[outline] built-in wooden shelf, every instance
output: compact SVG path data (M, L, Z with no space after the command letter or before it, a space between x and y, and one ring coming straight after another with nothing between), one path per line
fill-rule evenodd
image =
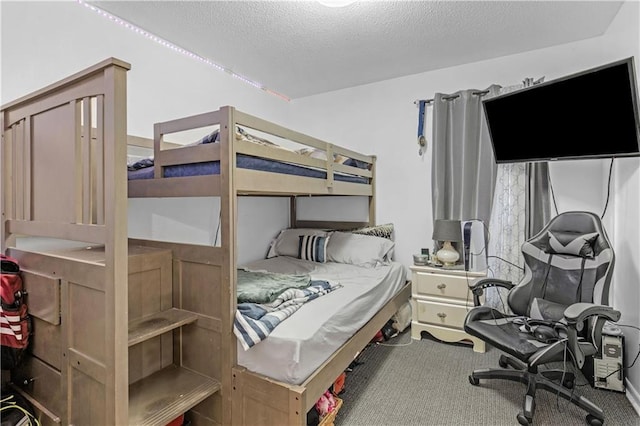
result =
M213 379L206 377L187 369L172 365L129 386L129 424L138 426L155 425L163 425L167 424L219 390L221 386L219 382Z
M173 308L168 310L156 313L130 322L128 336L128 346L132 346L172 330L194 322L198 319L197 315L188 311Z

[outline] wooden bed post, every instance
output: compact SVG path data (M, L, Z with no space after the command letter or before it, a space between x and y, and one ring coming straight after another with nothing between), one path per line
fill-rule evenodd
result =
M127 154L127 135L126 68L113 66L105 70L105 81L107 85L105 89L104 128L104 161L106 166L104 170L104 194L106 202L111 207L105 209L105 227L112 231L106 233L105 246L105 282L109 284L105 290L105 328L107 332L105 336L107 352L105 357L112 373L106 377L106 402L107 422L114 424L126 424L129 420L128 407L129 403L128 370L128 286L121 285L128 282L128 227L126 158Z
M234 139L236 126L233 107L227 106L220 109L221 114L220 125L220 161L221 195L220 199L222 236L221 245L223 250L222 277L223 288L221 293L222 315L222 345L228 349L222 351L222 375L221 379L222 385L221 393L222 401L222 424L228 425L232 424L232 367L237 363L237 342L233 330L233 322L236 309L236 296L237 222L237 195L235 186L236 158Z
M291 196L290 198L289 196L290 204L290 210L289 227L292 228L297 228L297 197L295 196Z
M0 115L0 132L1 130L0 138L0 165L4 173L0 173L0 253L4 254L6 249L6 240L7 236L5 232L5 221L7 218L7 200L8 194L5 188L6 182L4 175L7 170L10 163L5 152L8 148L8 142L5 137L5 111L2 111Z
M376 166L377 156L372 156L371 170L372 174L372 194L369 198L369 226L375 226L376 224Z
M15 180L17 177L13 170L14 166L13 162L15 142L14 141L15 135L13 129L10 127L5 128L5 125L10 126L10 120L4 115L9 113L4 110L0 117L0 123L2 142L0 145L0 164L4 173L0 173L0 202L1 206L0 235L0 249L3 254L9 246L15 245L15 237L7 230L5 220L14 218L14 204L13 195L15 191Z

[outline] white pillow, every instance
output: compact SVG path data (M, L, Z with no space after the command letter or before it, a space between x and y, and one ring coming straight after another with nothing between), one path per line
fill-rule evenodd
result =
M298 257L299 243L301 235L312 235L327 236L329 233L325 231L316 229L296 228L282 230L278 236L272 241L267 257L268 258L279 256L283 256Z
M395 243L389 239L373 236L340 232L333 232L327 246L327 261L341 263L372 267L380 263L388 263L387 257L393 248Z

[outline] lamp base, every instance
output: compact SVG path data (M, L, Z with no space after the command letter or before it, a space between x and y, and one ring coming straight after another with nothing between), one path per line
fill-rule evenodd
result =
M460 256L457 250L455 250L449 241L445 241L442 248L436 253L437 259L445 266L454 266L457 262L459 260Z

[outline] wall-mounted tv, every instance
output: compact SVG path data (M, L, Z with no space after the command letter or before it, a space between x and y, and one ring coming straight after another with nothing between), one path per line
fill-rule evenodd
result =
M497 164L529 161L640 156L640 120L638 110L638 100L633 57L622 60L482 101Z

